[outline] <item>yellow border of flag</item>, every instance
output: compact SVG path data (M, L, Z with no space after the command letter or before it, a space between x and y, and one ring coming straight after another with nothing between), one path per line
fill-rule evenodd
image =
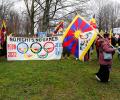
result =
M82 53L80 57L79 55L79 60L82 60L83 62L83 58L87 52L90 48L92 44L96 38L97 34L96 30L91 26L93 28L94 32L94 34L90 41L87 45L87 46ZM76 20L77 18L81 18L83 20L87 23L89 24L89 22L87 22L84 18L79 15L76 15L72 22L70 24L67 28L65 32L64 31L62 38L61 39L62 43L69 30L73 24Z
M94 33L92 33L96 35L93 35L93 36L89 42L84 50L81 55L80 57L79 55L79 60L83 60L81 61L85 60L83 58L87 52L90 48L95 39L96 39L97 34L94 30Z

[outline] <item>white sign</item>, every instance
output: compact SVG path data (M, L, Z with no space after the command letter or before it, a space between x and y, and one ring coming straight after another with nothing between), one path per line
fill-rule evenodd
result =
M41 38L33 38L17 37L7 37L7 60L54 60L61 59L62 49L62 43L60 42L60 38L57 36L53 37L49 37Z
M113 28L113 33L118 34L120 34L120 28Z
M37 32L39 38L44 37L48 36L47 35L47 33L45 32Z

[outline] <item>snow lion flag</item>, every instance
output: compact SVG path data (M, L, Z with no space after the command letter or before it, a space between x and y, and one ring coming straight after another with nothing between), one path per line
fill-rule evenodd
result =
M88 50L89 50L97 35L97 34L92 26L90 26L90 25L85 19L78 15L76 15L76 16L68 27L63 35L62 40L63 38L63 47L65 47L76 57L83 61L84 59L84 57Z

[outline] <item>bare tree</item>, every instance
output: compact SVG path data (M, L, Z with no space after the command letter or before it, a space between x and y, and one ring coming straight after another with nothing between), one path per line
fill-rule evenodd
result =
M81 6L85 6L82 4L84 4L88 1L90 0L74 0L74 2L69 0L24 0L25 3L27 8L28 15L30 19L31 25L31 30L32 28L31 32L33 33L33 31L37 24L39 24L40 31L47 31L50 27L50 25L51 27L50 22L54 20L58 20L63 18L68 15L72 13L75 13L76 11L80 12L84 12L82 10L83 7Z
M84 4L88 1L90 0L74 0L74 3L73 1L65 0L44 0L42 3L41 0L36 0L38 4L39 4L41 9L43 9L40 11L43 11L43 16L42 23L41 27L42 25L42 31L46 31L50 26L50 21L63 19L64 18L68 15L72 13L81 12L82 14L83 10Z
M9 1L1 0L0 3L0 18L3 18L7 16L7 15L10 11L12 6L13 6L14 2L12 2L8 0Z
M118 23L120 15L120 4L115 3L115 5L114 3L111 7L110 5L110 23L111 21L110 25L111 23L111 27L112 29L119 26L117 26L118 24L116 23Z
M27 10L28 15L30 20L30 27L31 31L30 31L33 35L34 33L34 21L35 9L34 11L35 7L34 9L35 5L34 7L35 0L24 0Z
M7 34L14 32L15 33L19 33L19 15L18 14L13 8L15 2L8 0L1 0L0 5L0 17L2 21L3 19L6 20L7 28Z
M10 11L8 15L7 22L8 33L12 33L12 32L16 34L19 34L20 28L20 18L19 14L15 11Z
M111 30L109 29L115 27L118 17L119 13L120 13L119 8L120 5L115 2L113 2L109 0L93 0L95 4L94 3L95 11L93 8L94 13L95 12L97 20L98 26L99 31L103 30L106 31Z

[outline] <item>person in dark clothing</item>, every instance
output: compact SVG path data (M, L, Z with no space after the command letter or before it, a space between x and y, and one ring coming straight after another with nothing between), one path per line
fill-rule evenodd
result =
M118 42L118 46L120 46L120 36L119 34Z
M111 40L111 44L115 47L116 46L116 42L117 42L115 38L115 36L112 36Z
M97 74L96 72L96 77L99 81L104 82L108 82L109 80L110 68L111 70L112 64L112 58L114 57L112 57L115 52L115 49L111 47L110 43L108 39L108 38L103 39L105 38L102 39L98 41L101 42L101 46L99 48L99 60L100 68L98 72ZM109 58L108 56L109 54Z
M91 60L90 59L90 48L86 54L85 54L84 58L84 62Z
M65 47L63 47L63 58L66 58L70 56L70 51L67 51L69 50Z
M7 54L6 41L5 40L2 47L4 48L1 50L1 56L6 56Z

